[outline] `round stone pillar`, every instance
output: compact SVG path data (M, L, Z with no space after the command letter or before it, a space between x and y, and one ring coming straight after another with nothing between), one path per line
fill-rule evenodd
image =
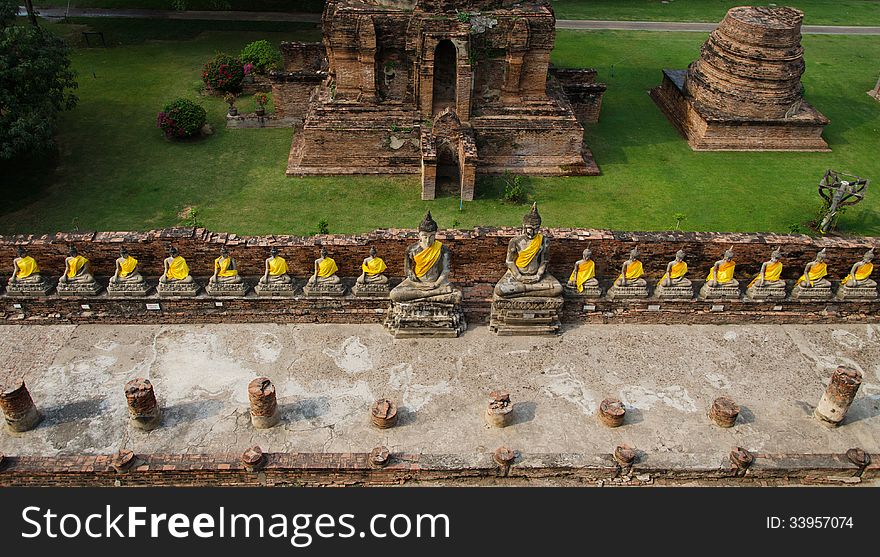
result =
M513 406L511 402L509 393L505 391L498 390L490 392L490 400L486 412L486 420L491 427L501 428L505 427L511 423L513 414L512 415Z
M37 409L23 379L19 379L0 386L0 408L4 414L7 427L14 432L23 432L33 429L42 420L42 415Z
M248 386L248 395L250 406L250 411L251 421L254 427L258 429L268 429L278 424L280 420L280 415L277 407L276 392L275 388L271 381L265 377L257 377L250 382Z
M125 391L129 412L129 422L135 428L147 431L157 428L160 424L161 419L160 412L151 382L147 379L143 378L137 378L126 383L125 387Z
M826 425L837 426L842 423L850 406L854 399L862 381L862 374L857 370L841 366L833 372L830 383L822 397L814 413L815 417Z

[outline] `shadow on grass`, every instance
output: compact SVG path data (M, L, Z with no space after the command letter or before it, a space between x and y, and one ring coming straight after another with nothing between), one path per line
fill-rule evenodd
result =
M0 176L4 177L0 183L0 215L14 212L34 202L45 195L49 186L53 182L55 173L59 160L59 156L57 150L42 156L28 156L6 161L0 161Z

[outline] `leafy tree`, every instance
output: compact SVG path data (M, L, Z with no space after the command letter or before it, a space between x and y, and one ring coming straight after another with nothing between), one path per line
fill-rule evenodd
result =
M77 98L69 91L77 87L69 56L70 50L64 41L39 27L17 25L9 14L17 11L17 3L11 0L0 0L0 160L6 160L27 154L38 154L50 151L54 146L53 137L57 113L62 110L69 110L76 106Z

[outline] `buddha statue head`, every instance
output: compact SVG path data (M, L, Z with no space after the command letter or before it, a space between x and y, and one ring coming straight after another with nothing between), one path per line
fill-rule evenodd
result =
M770 257L770 261L774 262L778 261L781 257L781 252L780 248L775 248L775 249L771 251Z
M683 250L678 250L676 253L675 260L678 262L682 262L686 255Z
M534 202L529 213L523 216L523 232L529 239L533 239L537 234L540 229L542 221L540 214L539 214L536 201Z
M724 252L723 259L726 261L730 261L733 259L734 255L732 248L730 248Z
M437 224L433 219L430 211L428 211L419 226L418 230L419 238L419 242L422 248L429 248L434 242L438 228Z
M278 256L279 252L278 248L276 247L272 247L270 250L270 254L273 258Z
M582 253L582 261L586 261L590 260L592 253L591 249L589 248L585 248Z
M821 249L816 255L816 261L819 262L824 262L827 256L827 253L825 248Z
M320 258L323 259L327 257L328 255L327 249L326 248L322 246L320 250Z
M863 260L866 264L874 259L874 248L871 248L864 254L863 259Z
M371 246L369 253L370 257L375 258L377 255L377 251L375 247L373 246Z
M225 259L229 257L229 253L228 249L225 245L220 247L220 254L221 258Z
M19 257L25 257L27 254L27 252L23 246L17 246L17 250L16 248L18 258Z
M637 261L640 255L640 253L637 247L634 247L630 253L629 256L629 261Z
M168 250L169 256L173 258L178 256L180 254L179 253L176 247L172 246L170 246Z
M69 245L68 256L71 257L75 257L79 254L78 253L77 249L73 244Z
M129 253L125 247L121 247L119 252L120 256L120 258L124 259L128 257Z

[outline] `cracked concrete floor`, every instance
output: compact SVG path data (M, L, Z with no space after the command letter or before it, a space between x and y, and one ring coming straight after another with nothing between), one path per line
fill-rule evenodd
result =
M3 325L0 348L6 358L2 376L23 376L46 418L36 430L22 434L0 433L0 453L38 455L110 453L124 447L139 452L192 453L239 452L256 443L269 452L362 452L382 443L394 451L463 454L491 451L502 444L529 453L601 453L624 441L649 453L720 455L736 445L763 452L839 453L854 446L880 453L880 327L873 325L799 326L761 325L699 326L669 325L576 325L557 338L495 337L484 327L473 327L459 339L394 340L378 325L223 324L217 325L143 326L67 325L63 326ZM863 384L844 425L834 430L824 427L810 416L836 365L849 364L864 372ZM152 380L164 415L163 428L147 433L128 428L123 383L140 375ZM283 422L269 431L252 429L247 409L246 384L257 375L268 375L276 385ZM482 414L492 388L508 389L515 404L515 425L501 430L486 427ZM744 407L736 428L725 430L710 425L705 413L713 398L725 394ZM395 399L400 407L400 426L380 432L368 424L368 406L380 396ZM627 425L613 430L600 425L595 416L599 402L607 396L618 396L627 407Z

